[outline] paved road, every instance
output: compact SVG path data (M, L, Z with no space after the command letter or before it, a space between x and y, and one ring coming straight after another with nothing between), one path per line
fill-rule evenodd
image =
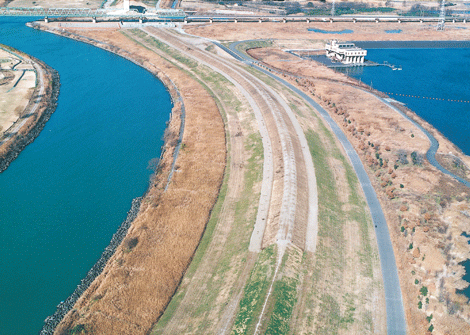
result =
M387 333L395 335L402 334L406 334L406 324L401 291L396 263L386 220L374 189L362 163L357 153L341 129L331 117L328 112L307 95L289 83L270 72L260 67L247 56L237 50L236 46L244 41L232 43L228 49L219 43L217 45L236 58L263 72L292 90L298 94L320 113L324 119L329 125L340 142L343 146L354 168L364 192L370 210L376 233L383 277L386 303L387 321Z

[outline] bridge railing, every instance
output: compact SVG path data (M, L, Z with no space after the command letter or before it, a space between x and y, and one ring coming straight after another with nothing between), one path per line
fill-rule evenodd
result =
M107 11L99 9L79 8L54 8L14 7L0 7L0 16L56 16L79 17L98 17L107 16Z

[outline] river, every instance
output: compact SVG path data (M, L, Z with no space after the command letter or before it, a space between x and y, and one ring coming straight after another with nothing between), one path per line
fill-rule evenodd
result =
M6 171L0 174L0 242L2 253L0 260L0 334L38 334L46 317L55 311L55 306L70 295L99 257L130 208L132 199L145 194L152 171L148 167L150 161L159 156L163 133L172 107L170 97L162 83L147 71L120 57L89 45L26 27L25 23L32 18L0 18L0 43L9 45L40 59L60 73L61 87L57 109L37 139L25 149Z

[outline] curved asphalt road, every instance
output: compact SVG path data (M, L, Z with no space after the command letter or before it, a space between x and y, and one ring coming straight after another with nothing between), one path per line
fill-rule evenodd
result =
M268 75L279 82L288 87L299 95L321 114L324 119L330 126L336 136L343 146L351 162L361 184L370 210L375 229L378 245L385 292L387 319L387 333L395 335L406 334L406 324L401 291L394 253L386 221L375 191L370 182L370 180L358 155L349 141L341 129L331 117L328 112L307 95L289 83L260 67L251 59L237 50L236 46L244 41L240 41L231 44L228 49L219 43L217 45L237 59L244 62Z

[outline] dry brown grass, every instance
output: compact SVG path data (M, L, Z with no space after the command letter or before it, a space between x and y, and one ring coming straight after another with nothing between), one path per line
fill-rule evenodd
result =
M410 153L415 151L423 156L429 146L427 139L417 128L397 113L391 111L378 100L351 85L351 80L320 65L308 61L278 62L276 55L284 52L272 48L265 50L251 50L250 54L275 67L301 75L311 76L297 84L294 79L290 80L307 92L313 89L317 101L323 105L343 128L350 141L358 150L378 194L387 219L398 265L409 334L424 334L430 325L425 318L433 313L434 334L461 334L470 332L469 310L464 297L456 294L456 289L464 287L461 277L463 268L458 263L468 257L469 246L460 234L469 228L462 223L468 220L463 213L470 208L470 190L452 179L440 173L425 160L422 165L415 165L411 162ZM406 111L432 132L446 150L452 151L462 164L469 159L427 123L420 120L410 111ZM418 291L424 285L429 289L429 303ZM406 153L409 162L405 164L395 162ZM387 164L380 167L377 155ZM423 305L422 309L418 307L419 300Z
M118 32L96 32L88 31L84 33L122 48L116 51L133 58L155 73L162 73L171 78L178 88L183 98L186 112L186 124L183 141L184 147L180 152L170 186L166 192L162 191L166 181L165 177L172 160L171 150L167 151L162 160L163 173L158 176L144 199L138 216L131 226L128 235L109 262L103 272L77 302L73 309L65 318L56 330L56 334L63 334L80 324L97 334L146 334L162 313L183 275L199 242L213 205L217 197L225 165L225 141L224 126L215 102L200 84L169 63L148 50L130 41ZM179 121L177 117L172 120L172 132L177 130L173 123Z
M446 31L436 31L436 23L359 23L353 24L349 22L322 23L290 22L286 23L278 22L261 23L253 22L240 22L236 23L190 24L183 27L188 33L214 39L235 41L257 39L275 39L275 43L285 48L303 49L308 48L324 48L322 41L333 39L355 41L422 40L469 40L470 36L466 30L456 28L464 25L457 23L446 23ZM326 34L309 31L306 28L315 28L328 31L340 31L346 29L354 30L352 34ZM386 34L384 30L401 29L401 34Z

